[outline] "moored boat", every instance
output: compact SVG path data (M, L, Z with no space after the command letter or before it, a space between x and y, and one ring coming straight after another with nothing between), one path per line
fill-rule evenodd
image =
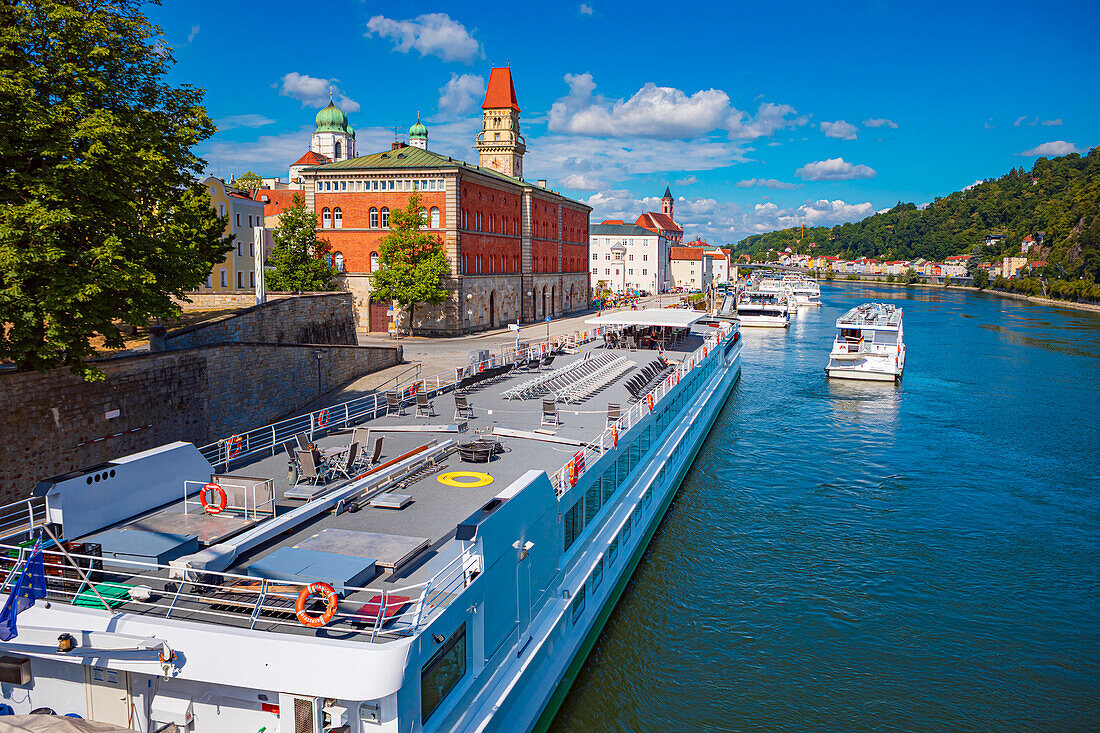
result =
M866 303L851 309L836 321L837 332L825 370L829 377L836 378L875 381L900 381L905 366L906 350L903 340L902 309L891 304L875 303Z

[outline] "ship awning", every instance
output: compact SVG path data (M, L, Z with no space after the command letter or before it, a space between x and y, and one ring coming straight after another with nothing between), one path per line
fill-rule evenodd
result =
M670 309L644 309L635 311L625 310L585 320L585 324L613 326L656 326L680 328L687 328L708 315L704 312L675 308Z

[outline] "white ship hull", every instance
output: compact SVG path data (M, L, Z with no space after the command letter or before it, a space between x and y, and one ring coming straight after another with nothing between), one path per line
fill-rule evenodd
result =
M825 368L829 378L856 380L890 382L899 381L902 375L903 364L899 362L899 366L895 367L892 362L886 364L886 360L870 359L863 362L850 365L836 365L832 362Z
M778 328L785 328L790 326L790 318L788 314L776 315L750 314L740 314L738 317L740 324L745 327Z

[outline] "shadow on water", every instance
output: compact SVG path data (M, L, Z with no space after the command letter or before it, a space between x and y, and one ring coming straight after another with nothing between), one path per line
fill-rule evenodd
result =
M743 378L734 389L672 507L554 723L556 731L1065 730L1100 730L1100 492L1096 491L1100 404L1100 316L965 292L838 283L823 285L823 307L799 314L789 330L744 329ZM895 301L905 307L906 373L899 385L830 382L823 373L836 318L853 305L872 299Z

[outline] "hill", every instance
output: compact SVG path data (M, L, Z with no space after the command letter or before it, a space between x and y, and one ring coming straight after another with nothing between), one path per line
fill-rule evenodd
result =
M789 246L796 252L841 256L845 258L874 257L884 260L911 260L919 257L940 262L949 255L975 253L987 260L1018 253L1024 236L1043 233L1043 246L1030 257L1050 262L1051 276L1084 277L1100 283L1100 148L1094 148L1084 156L1072 154L1051 159L1039 158L1030 171L1021 168L935 200L922 210L912 203L900 203L889 210L857 222L828 227L793 228L748 237L733 247L735 254L765 255L770 248L780 252ZM982 245L987 235L1002 235L1000 242Z

